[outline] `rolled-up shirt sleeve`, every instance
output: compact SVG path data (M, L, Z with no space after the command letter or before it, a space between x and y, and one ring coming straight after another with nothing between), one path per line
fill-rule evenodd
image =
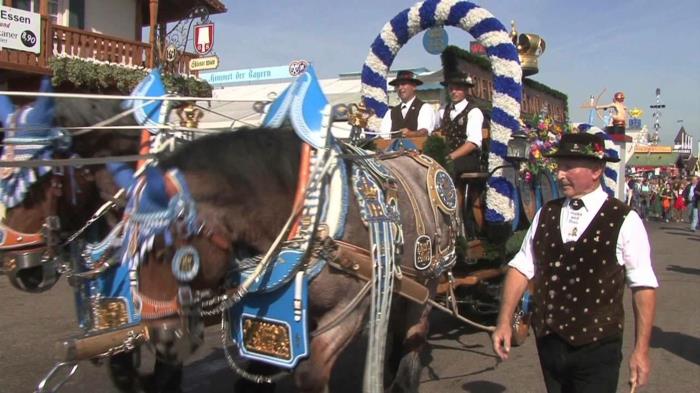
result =
M533 219L532 224L528 230L519 251L508 264L509 266L518 270L529 279L532 279L534 275L534 261L532 244L535 232L539 221L540 211L538 211Z
M622 225L616 247L616 251L618 262L625 267L626 280L629 287L645 287L658 288L658 281L653 270L650 246L646 230L642 221L635 211L630 211Z
M428 132L428 134L431 134L436 126L435 112L431 104L425 103L421 107L418 115L417 124L417 131L425 128Z
M479 148L481 148L483 136L482 133L482 129L484 118L482 111L477 108L473 108L475 109L471 109L467 115L468 122L467 123L467 141L475 144Z

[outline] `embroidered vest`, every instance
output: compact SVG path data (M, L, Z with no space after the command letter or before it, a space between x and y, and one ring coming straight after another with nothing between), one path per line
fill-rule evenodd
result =
M420 110L424 103L416 97L408 109L405 117L402 116L401 106L402 104L396 106L392 108L391 113L392 126L391 131L396 131L405 128L410 130L417 131L418 123L418 117Z
M533 278L536 290L533 296L533 311L532 322L535 333L539 337L552 333L556 334L572 345L579 346L617 335L622 334L624 315L622 299L625 281L624 267L618 264L616 253L616 245L620 229L630 209L618 199L608 198L576 242L563 243L560 228L560 216L564 199L550 201L542 209L533 242L535 274Z
M464 110L457 115L454 119L450 119L450 106L446 107L443 113L442 124L442 130L447 144L451 151L453 151L464 144L467 139L467 135L468 113L473 109L478 107L471 102L468 102Z

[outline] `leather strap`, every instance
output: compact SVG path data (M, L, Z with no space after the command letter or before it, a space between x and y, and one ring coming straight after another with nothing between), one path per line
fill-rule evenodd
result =
M1 223L0 224L0 251L13 250L35 246L43 245L45 244L43 236L41 233L23 233L15 230Z
M373 262L369 251L363 248L341 241L334 241L338 246L335 260L329 264L340 270L363 280L370 280L372 276L373 266ZM429 292L428 288L414 280L404 275L394 281L394 291L401 296L421 305L425 304L429 298Z
M304 202L306 189L309 181L310 172L311 146L306 143L302 143L301 148L299 169L298 170L298 177L297 186L294 199L293 207L293 211L299 210L299 209ZM299 232L301 216L298 217L289 233L288 240L293 239Z

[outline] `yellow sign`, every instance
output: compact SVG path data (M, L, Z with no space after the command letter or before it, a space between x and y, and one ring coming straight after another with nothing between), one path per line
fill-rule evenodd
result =
M211 56L207 57L204 57L191 59L189 63L189 67L190 71L205 70L214 69L218 68L219 64L219 60L218 56Z
M633 119L634 118L636 119L642 117L644 112L639 108L635 107L629 111L629 113Z
M634 153L672 153L674 149L670 146L654 146L636 145L634 148Z

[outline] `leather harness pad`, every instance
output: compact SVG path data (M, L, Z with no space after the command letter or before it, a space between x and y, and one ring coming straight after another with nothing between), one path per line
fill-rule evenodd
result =
M330 264L344 272L366 281L372 279L373 263L369 250L347 243L340 241L334 241L338 246L336 253L336 258ZM422 305L426 303L429 297L429 288L404 275L399 279L397 278L394 283L394 291L400 295L414 302Z
M39 233L33 233L31 234L18 232L9 227L5 226L4 224L0 224L0 250L12 250L30 246L43 245L44 241L42 235Z

